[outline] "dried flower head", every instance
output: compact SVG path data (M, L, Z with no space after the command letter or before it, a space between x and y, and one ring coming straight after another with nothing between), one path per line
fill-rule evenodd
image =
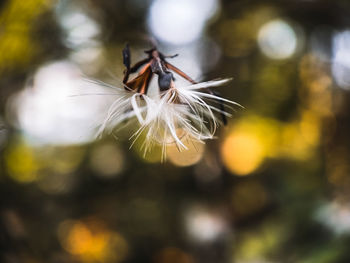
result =
M97 133L99 136L106 132L112 132L116 128L120 128L126 121L135 120L139 127L135 133L131 136L133 143L143 134L145 139L142 145L145 155L155 144L161 145L164 155L167 144L175 144L180 151L187 149L184 143L185 139L196 140L202 142L208 139L212 139L218 126L221 122L226 123L226 117L231 117L230 113L226 111L227 108L232 109L231 105L236 105L241 106L237 103L223 98L209 88L221 86L227 83L231 79L223 79L197 83L180 70L165 60L167 57L163 55L154 48L146 52L149 57L141 61L130 67L130 52L127 46L123 51L124 64L126 67L124 74L123 84L117 87L98 81L91 81L95 84L113 89L116 98L110 107L106 116ZM158 78L158 87L159 91L158 95L151 97L148 93L149 86L151 79L156 74ZM172 71L180 75L191 83L187 86L176 86ZM140 70L135 78L129 81L129 75Z

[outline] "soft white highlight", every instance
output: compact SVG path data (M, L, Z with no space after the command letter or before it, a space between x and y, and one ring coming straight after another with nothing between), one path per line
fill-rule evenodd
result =
M187 44L197 39L201 36L207 20L211 18L214 15L218 8L218 0L213 0L154 0L150 8L148 18L148 25L152 35L156 36L158 40L170 43L171 44L180 45Z
M295 52L297 48L297 37L295 32L291 25L284 21L279 19L268 22L260 28L258 35L258 43L260 48L264 54L268 57L272 59L286 59L292 56Z
M12 97L9 101L9 110L17 116L17 122L12 124L17 126L26 136L31 143L39 144L60 145L77 144L89 142L94 140L94 136L91 125L91 120L99 119L105 110L106 97L81 97L71 98L71 95L80 93L82 84L81 77L81 73L78 67L69 61L54 61L39 68L33 76L33 81L28 83L24 89Z
M340 32L336 33L333 38L333 47L332 70L333 76L338 86L349 91L350 87L350 52L349 48L350 42L350 30Z

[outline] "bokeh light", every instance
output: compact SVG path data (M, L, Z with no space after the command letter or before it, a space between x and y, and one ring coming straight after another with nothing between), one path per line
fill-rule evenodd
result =
M221 147L221 156L224 164L229 171L236 175L242 176L251 174L259 168L267 157L275 157L278 153L279 148L278 145L279 135L281 128L278 122L272 119L259 117L260 116L247 116L236 124L232 131L228 133Z
M32 182L36 180L38 176L39 163L34 154L34 150L30 148L27 144L19 141L9 149L6 153L5 161L9 175L17 181L24 183L28 183Z
M215 12L217 8L217 0L207 0L203 1L197 0L179 0L175 1L171 0L155 0L150 8L148 23L151 32L158 38L171 44L185 44L193 41L200 37L204 28L206 22Z
M83 44L87 45L97 37L100 31L99 27L97 23L82 12L69 12L71 13L66 13L59 17L63 28L67 33L66 41L68 46L73 48L77 48Z
M333 75L338 85L342 88L349 89L350 87L350 73L349 75L350 69L350 52L349 48L350 40L350 30L346 30L335 34L333 38L333 48L332 69Z
M65 193L73 187L74 183L74 178L73 174L81 162L84 154L83 148L77 147L66 147L56 148L34 147L26 142L23 138L18 137L16 140L10 142L11 148L7 149L4 154L7 171L10 177L14 180L21 183L29 183L36 182L41 190L49 194L56 194Z
M85 84L82 80L79 69L73 64L67 61L58 61L41 67L34 76L33 85L28 87L14 97L13 97L9 107L16 112L18 120L18 125L33 142L41 144L58 144L81 143L94 139L94 133L98 123L96 119L102 118L100 110L105 100L99 96L79 96L81 93Z
M195 140L190 139L184 141L184 145L189 149L183 151L179 151L177 147L178 146L172 145L167 147L167 156L170 162L176 165L177 166L188 166L193 165L200 161L204 153L205 149L205 145L202 143Z
M225 218L219 212L211 211L203 207L199 206L196 206L189 208L185 216L185 224L189 239L190 239L196 242L210 242L215 240L229 233L227 224Z
M291 26L286 22L282 20L278 19L269 22L263 25L259 31L258 36L258 40L259 46L264 54L270 58L275 59L285 59L291 57L295 52L297 48L297 42L298 40L295 32Z
M307 160L311 158L320 141L320 117L311 111L303 110L296 120L286 123L280 122L273 119L263 118L260 116L247 116L235 125L235 126L226 136L221 147L221 157L226 168L233 174L242 176L254 173L264 162L267 159L286 157L298 160Z
M31 26L39 16L47 10L51 6L50 1L42 0L29 0L24 2L20 0L16 0L12 1L8 1L1 6L0 15L1 32L0 51L0 75L5 69L8 70L14 68L21 68L29 64L38 50L38 47L35 42L36 40L31 30Z
M71 254L78 257L82 262L120 262L127 256L128 246L126 241L119 233L112 231L105 227L103 223L95 219L90 219L86 222L77 220L66 220L61 223L58 228L58 237L61 244L64 249Z
M93 74L97 72L99 67L98 66L101 61L103 53L102 45L100 40L101 34L101 28L98 22L93 17L95 9L93 10L87 6L80 6L73 2L69 1L60 1L55 10L55 13L61 28L64 33L64 38L63 40L66 47L69 48L70 52L69 58L76 63L83 69L85 73ZM94 63L93 67L91 63Z
M317 220L324 224L331 229L334 233L339 235L342 234L350 233L350 211L349 204L345 203L342 203L338 201L332 201L334 202L327 203L320 207L315 216Z
M238 175L245 175L250 173L257 169L261 163L263 159L263 147L260 142L258 138L253 135L241 134L233 134L225 140L222 150L222 155L226 166L229 170Z

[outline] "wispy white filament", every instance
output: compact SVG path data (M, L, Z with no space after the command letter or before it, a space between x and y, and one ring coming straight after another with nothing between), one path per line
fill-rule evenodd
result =
M226 84L231 79L223 79L221 80L214 80L186 86L178 86L173 85L167 90L154 97L132 91L127 88L121 87L117 87L98 81L92 81L95 85L111 88L116 99L111 105L105 118L102 122L96 135L100 136L106 133L111 133L116 129L122 127L124 123L131 120L135 120L139 128L130 138L133 144L143 133L145 139L142 145L145 154L155 145L161 145L163 154L165 154L167 144L175 144L180 151L187 149L184 141L188 139L202 142L208 139L212 139L220 122L221 117L219 114L230 117L231 114L212 104L217 105L223 104L227 108L231 108L228 104L241 106L237 103L213 94L208 89Z
M145 153L156 143L162 145L163 154L167 144L175 143L179 150L187 149L184 143L185 139L201 141L213 138L221 117L214 114L214 111L230 118L231 114L206 102L209 101L214 101L225 105L230 108L232 108L226 104L239 105L238 103L228 100L216 95L208 93L208 88L222 85L227 83L231 79L225 79L221 80L215 80L182 87L178 87L174 86L168 90L160 94L161 96L158 101L153 101L147 104L153 108L147 111L152 113L148 114L146 119L141 123L141 128L133 135L137 138L143 131L147 135L143 145Z
M126 88L122 84L119 86L114 86L101 81L88 79L86 80L90 83L104 88L112 89L110 93L93 93L81 94L78 96L85 95L106 95L115 97L114 101L109 108L106 116L101 123L96 134L96 137L100 137L107 133L112 133L116 128L120 128L129 121L136 118L139 124L144 123L144 119L147 114L146 112L152 108L146 103L150 101L147 96L143 94L135 92Z

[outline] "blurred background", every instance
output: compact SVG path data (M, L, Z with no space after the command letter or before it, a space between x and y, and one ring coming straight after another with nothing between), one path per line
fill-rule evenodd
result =
M349 262L350 230L350 107L350 3L346 0L250 0L245 1L213 0L61 0L6 0L0 3L0 261L5 263L78 262L227 263L271 263L284 262L319 263ZM157 41L159 49L166 55L181 54L170 61L197 81L223 77L234 77L229 86L217 88L222 95L243 105L246 109L237 109L227 126L219 128L216 141L191 146L189 150L180 153L170 145L165 163L160 162L160 149L156 149L144 159L138 142L129 150L131 130L98 140L94 139L96 128L114 98L110 96L78 96L85 93L103 93L102 88L81 86L82 75L99 79L111 84L121 83L123 69L121 52L126 42L130 42L133 63L144 57L143 50L151 48L151 41Z

